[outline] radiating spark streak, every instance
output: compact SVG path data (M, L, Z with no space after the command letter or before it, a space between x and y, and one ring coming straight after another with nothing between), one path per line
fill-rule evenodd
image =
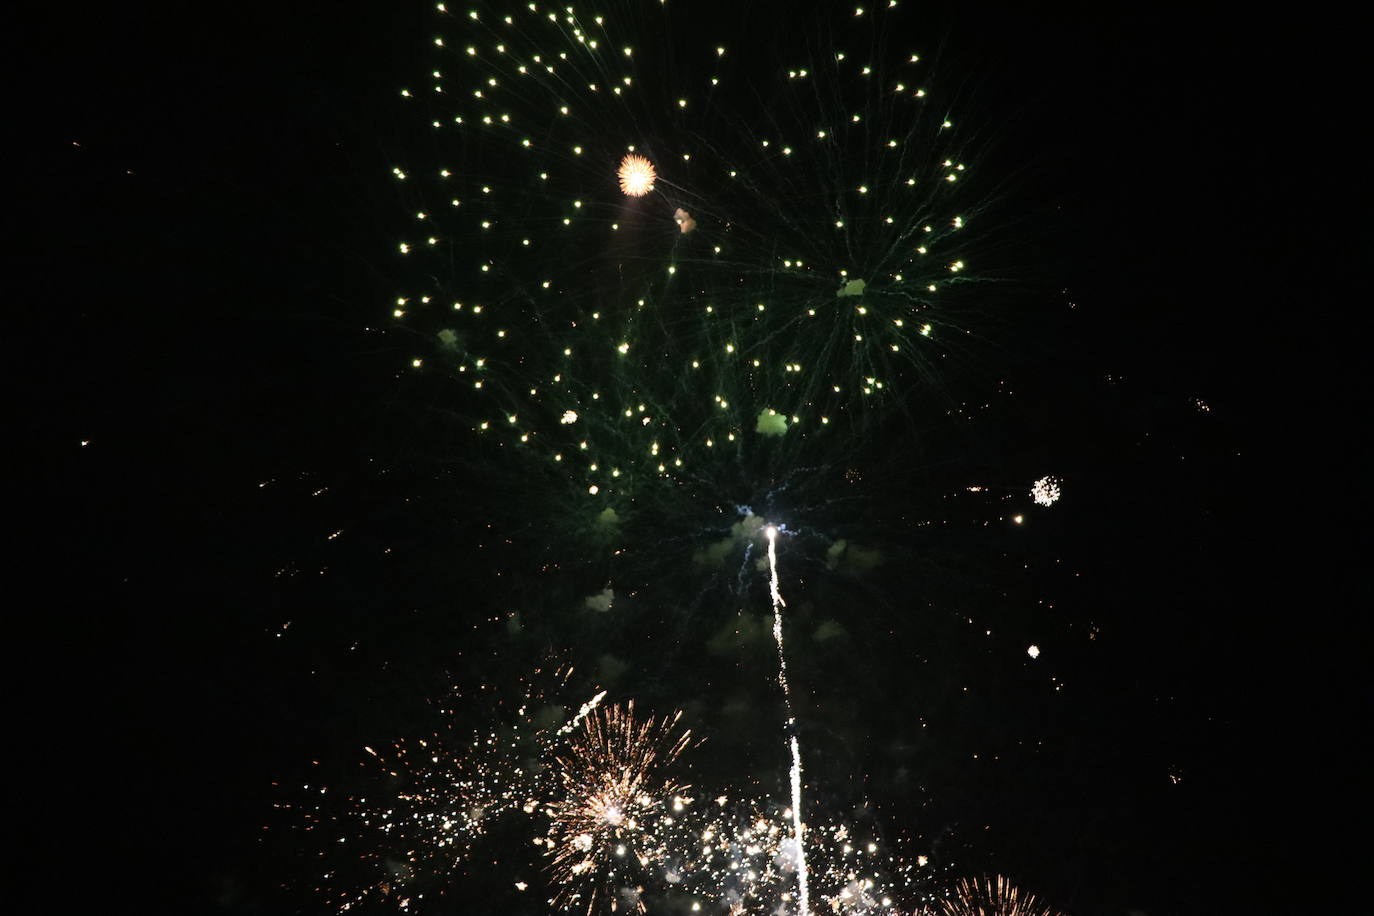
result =
M792 763L790 771L792 824L797 858L799 902L799 916L810 916L809 901L808 873L804 845L802 814L801 781L802 766L798 739L796 735L796 721L792 708L787 678L782 626L782 609L785 603L780 593L775 548L777 529L771 525L765 529L768 542L768 553L770 572L770 591L774 614L773 632L778 651L779 667L779 681L782 687L787 715L787 728Z

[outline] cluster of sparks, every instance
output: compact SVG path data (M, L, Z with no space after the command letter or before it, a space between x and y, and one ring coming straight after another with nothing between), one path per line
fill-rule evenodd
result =
M1024 892L1003 875L977 879L963 878L956 883L951 894L940 901L935 911L935 916L1060 916L1048 905L1043 903L1032 894Z
M1047 507L1053 505L1060 497L1061 493L1059 480L1051 475L1039 479L1032 485L1031 494L1034 502L1038 505Z
M685 788L657 778L660 769L674 761L689 744L690 731L674 734L680 714L657 722L652 718L637 722L632 701L625 708L612 707L599 716L588 717L581 732L557 758L558 795L544 809L552 823L544 842L551 855L551 872L560 886L556 900L563 909L585 896L588 913L594 911L599 900L618 892L616 863L627 859L644 866L659 852L648 830L669 798L674 809L681 810ZM588 891L582 891L583 878L596 878Z
M303 786L315 803L283 805L297 810L303 829L322 838L316 890L341 913L379 903L403 912L423 912L430 901L461 889L461 878L473 866L474 852L499 821L525 829L538 856L549 909L569 913L645 912L648 900L674 901L687 911L726 914L807 913L796 881L804 860L797 838L795 809L757 798L703 792L675 779L671 773L693 740L676 713L660 719L637 716L633 703L607 705L599 693L568 718L549 716L551 698L531 688L503 725L462 737L454 724L420 740L397 742L384 752L367 747L367 763L377 790L332 801L324 787ZM826 913L889 916L927 912L933 871L924 855L908 861L847 824L822 819L806 828L812 861L813 898ZM526 893L534 885L513 876L512 887ZM440 714L454 720L460 710L445 707Z
M796 450L868 428L871 404L925 383L938 352L932 333L958 327L947 298L971 276L958 244L967 220L961 135L927 96L922 59L914 49L889 46L896 5L835 17L834 54L784 53L759 83L754 56L671 27L667 5L655 4L609 17L531 3L478 5L460 14L441 4L435 64L425 88L401 93L422 107L436 137L437 160L394 169L415 209L415 232L399 246L425 280L397 296L393 317L439 345L413 359L415 367L443 372L473 394L475 432L544 462L602 502L656 480L693 479L758 435ZM660 65L669 59L700 62L685 72ZM769 33L765 46L788 48ZM659 137L650 156L644 137Z
M791 693L787 678L782 612L785 605L779 586L776 553L777 527L770 525L765 528L768 545L768 558L773 616L773 633L777 649L779 666L779 682L782 689L787 717L786 727L791 764L789 774L791 796L792 834L796 851L799 916L810 916L809 892L809 877L805 846L806 841L802 805L802 765L799 741L796 732L796 720L792 705Z

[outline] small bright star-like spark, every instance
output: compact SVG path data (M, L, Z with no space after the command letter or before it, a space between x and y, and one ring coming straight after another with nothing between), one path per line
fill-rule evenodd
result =
M653 190L656 174L653 164L647 159L636 154L627 154L621 161L618 172L620 187L623 193L632 197L641 197Z

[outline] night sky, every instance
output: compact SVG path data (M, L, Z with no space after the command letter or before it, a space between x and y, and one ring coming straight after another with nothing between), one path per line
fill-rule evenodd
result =
M576 601L599 587L595 569L548 569L564 533L535 492L444 420L445 388L409 370L413 341L386 329L404 267L394 249L407 215L390 175L417 131L397 92L423 78L431 9L300 2L285 8L106 8L44 23L27 92L42 125L21 134L21 280L11 304L23 329L15 362L39 467L13 485L34 509L9 616L23 628L10 760L20 765L19 814L51 913L129 907L160 914L324 912L290 880L301 838L274 807L312 763L354 779L362 746L434 728L429 700L448 688L506 681L558 654L619 697L681 708L711 747L694 779L728 778L724 758L738 756L753 779L784 773L768 644L726 644L717 616L589 616ZM1020 264L1018 285L958 399L1014 391L924 454L921 474L906 474L886 442L849 457L852 517L890 538L962 485L995 479L1029 523L920 535L853 592L794 584L799 604L845 629L841 651L812 639L790 659L818 806L873 801L886 828L936 842L953 874L1002 871L1070 914L1314 913L1312 873L1349 855L1339 823L1364 816L1359 747L1370 711L1349 582L1362 566L1344 529L1365 524L1348 467L1368 468L1359 422L1329 425L1320 414L1359 387L1357 363L1325 358L1353 304L1322 293L1330 266L1366 257L1368 233L1345 236L1326 224L1319 192L1342 153L1322 136L1320 49L1289 23L1067 2L1007 12L940 7L917 13L964 87L963 117L986 124L1007 188L995 203L1002 264ZM447 912L515 912L506 878L484 874L455 885ZM1063 480L1061 503L1037 510L1024 493L1044 473ZM1339 503L1342 523L1317 520Z

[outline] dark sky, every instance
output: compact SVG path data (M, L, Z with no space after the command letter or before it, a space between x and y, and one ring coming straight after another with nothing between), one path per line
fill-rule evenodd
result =
M311 758L349 768L359 746L392 729L422 728L423 699L445 683L525 663L540 647L512 648L506 662L479 653L473 625L510 601L508 577L527 576L538 536L485 528L477 477L431 459L446 442L407 400L433 394L400 377L408 353L376 328L392 294L392 242L403 215L387 175L410 130L394 94L421 64L429 11L301 2L285 8L102 8L36 28L27 103L40 118L10 142L22 151L20 255L18 375L40 467L15 485L37 521L15 535L34 551L14 580L11 618L25 628L11 759L22 766L20 821L36 828L20 869L37 860L54 911L136 904L145 912L284 913L292 897L273 897L259 831L273 821L271 781L296 775ZM1367 681L1351 664L1350 542L1316 517L1344 495L1362 448L1358 425L1327 426L1318 415L1357 385L1355 365L1322 357L1347 326L1323 289L1327 266L1362 257L1361 240L1326 225L1320 188L1342 157L1313 98L1329 97L1321 30L1225 14L1051 3L1010 12L933 11L947 42L946 65L968 72L980 113L1003 131L997 155L1027 176L1008 201L1029 215L1010 232L1037 274L1028 296L1048 317L1008 373L1019 392L986 466L1066 476L1066 501L1034 531L948 547L954 566L1024 551L1026 575L989 570L985 583L1061 607L1023 626L1063 640L1065 697L973 650L921 684L938 694L967 674L985 693L978 706L944 708L937 743L916 755L946 796L931 802L885 782L879 743L842 735L898 817L931 818L920 830L995 825L963 854L972 862L1012 871L1071 914L1311 912L1309 874L1347 849L1326 818L1364 807L1355 748L1368 716ZM823 681L859 672L854 703L883 699L891 713L866 712L870 737L924 708L882 676L908 665L912 642L886 642L877 623L845 665L798 675L817 691L815 721L844 717L844 693ZM1004 774L970 773L955 756L1000 732L1051 741ZM931 639L964 645L938 613ZM356 535L332 555L322 539L337 528ZM286 619L303 634L276 637Z

